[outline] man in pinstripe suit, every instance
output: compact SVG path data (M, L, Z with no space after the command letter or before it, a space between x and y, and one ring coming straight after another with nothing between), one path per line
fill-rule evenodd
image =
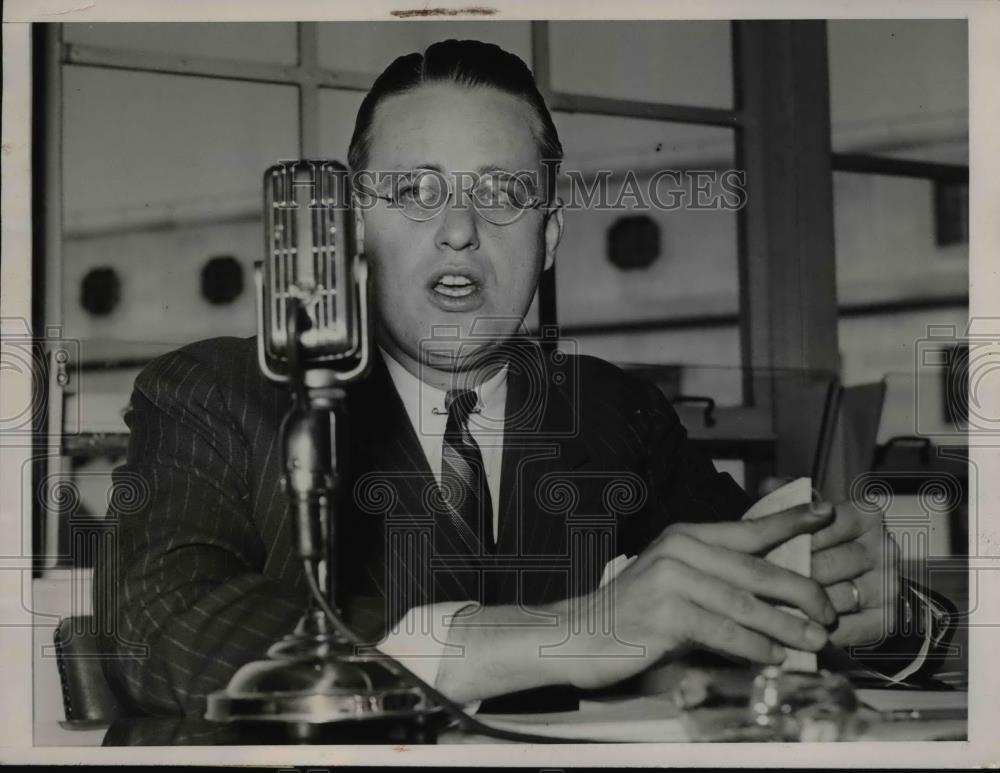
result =
M350 152L351 168L405 172L403 187L363 192L357 220L373 270L379 347L371 376L348 390L352 455L343 470L351 492L338 515L340 602L350 623L455 699L471 702L548 686L597 687L613 684L694 646L757 662L781 662L787 647L812 651L879 640L885 622L903 608L895 555L885 550L882 524L846 505L803 507L749 523L738 520L752 502L733 480L693 451L675 414L658 389L594 358L554 355L518 333L542 271L552 265L564 224L550 171L563 152L552 119L524 63L493 45L449 40L395 61L379 78L360 109ZM294 550L285 496L279 488L278 428L291 397L258 373L253 339L212 339L187 346L150 364L137 379L127 420L132 432L126 465L116 471L116 485L141 487L146 499L138 512L118 513L117 552L99 562L94 609L115 631L105 646L121 655L106 671L139 710L155 713L202 712L206 696L295 625L308 594ZM539 186L514 202L479 207L479 183L466 189L463 179L536 169ZM772 566L759 557L769 548L806 531L813 534L813 579ZM443 182L448 194L425 216L414 208L429 201L424 185ZM637 555L609 584L599 585L609 563ZM805 617L787 614L778 605L796 607Z

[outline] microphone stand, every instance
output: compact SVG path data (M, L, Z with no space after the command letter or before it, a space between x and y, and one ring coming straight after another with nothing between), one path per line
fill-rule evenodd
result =
M306 611L294 630L269 648L266 659L243 665L232 677L227 687L208 696L207 720L249 723L269 736L302 742L381 743L433 743L443 711L431 702L423 690L401 679L376 649L364 654L347 635L337 602L335 517L341 486L338 438L345 436L344 378L333 369L303 368L300 337L309 320L297 298L288 299L289 379L295 401L281 424L282 487L290 499L296 545L310 588ZM366 362L349 377L356 377Z
M363 377L369 368L371 341L369 276L360 237L356 243L351 225L346 167L335 161L305 162L320 167L320 199L314 198L316 178L298 163L277 165L265 171L264 192L266 262L256 264L258 362L265 377L292 388L293 405L281 423L282 487L290 499L295 542L309 590L306 611L292 632L269 648L266 658L244 665L234 674L226 688L208 695L206 720L251 725L257 740L348 743L431 743L449 717L468 732L511 741L545 743L571 740L504 730L480 721L398 661L373 648L344 623L337 604L336 517L341 499L340 452L347 450L344 385ZM341 325L331 321L331 295L343 311ZM322 281L315 274L321 265Z

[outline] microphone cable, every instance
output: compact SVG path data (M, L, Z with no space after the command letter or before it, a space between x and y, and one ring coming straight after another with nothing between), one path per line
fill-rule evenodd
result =
M609 743L613 742L596 739L576 738L567 738L512 731L495 727L470 715L456 702L445 696L411 671L399 661L381 652L384 658L383 662L392 673L422 690L436 703L446 710L464 731L512 742L541 744L562 743ZM368 646L337 615L321 592L310 561L304 560L306 576L312 596L336 631L353 644L357 646Z

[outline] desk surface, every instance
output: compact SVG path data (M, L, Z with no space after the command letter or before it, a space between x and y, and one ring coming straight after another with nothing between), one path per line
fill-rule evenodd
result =
M510 729L546 734L583 741L589 738L611 741L672 741L681 742L693 740L664 699L659 709L656 700L646 697L616 701L608 705L592 704L575 714L486 716L480 718ZM101 744L105 746L171 746L292 744L297 742L280 731L269 731L261 726L247 727L223 725L192 717L121 719L108 728ZM852 740L874 741L929 740L966 740L967 722L964 718L882 721L874 711L864 707L858 714L858 732ZM439 744L498 743L494 738L472 735L449 729L442 732L438 740ZM918 706L925 697L927 705L933 705L942 694L937 691L909 691L911 701ZM365 743L352 732L344 738L324 738L316 743ZM964 705L964 693L954 693L950 705Z
M121 719L108 728L77 725L73 732L67 732L62 724L53 720L36 723L35 744L39 746L90 746L100 744L105 746L238 745L295 743L287 738L278 738L257 728L243 728L213 723L203 719L189 717ZM966 719L945 719L881 722L869 711L857 740L960 740L965 738L967 727ZM951 561L932 562L930 586L955 600L964 617L968 608L968 577L964 566ZM967 682L968 629L961 621L956 631L951 654L938 670L938 680L964 689ZM525 732L543 732L547 717L551 719L553 715L496 717L499 721L514 722ZM447 730L440 735L439 743L498 743L494 739ZM582 734L595 726L591 719L580 715L580 723L562 722L558 729L559 735L575 734L582 739L589 736ZM654 732L659 729L649 725L650 736L641 740L682 741L689 739L678 736L676 725L663 724L664 733ZM940 691L914 691L908 691L918 700L921 694L940 695ZM614 716L609 716L606 731L615 721ZM347 739L341 743L361 743L358 739ZM551 735L558 733L556 727L550 727ZM955 679L945 678L949 674L956 675Z

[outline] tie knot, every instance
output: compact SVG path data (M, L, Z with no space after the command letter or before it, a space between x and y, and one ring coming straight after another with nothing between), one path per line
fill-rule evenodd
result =
M445 402L445 407L450 416L454 417L463 425L466 423L469 416L475 409L478 403L478 396L474 390L466 390L450 390L446 393Z

